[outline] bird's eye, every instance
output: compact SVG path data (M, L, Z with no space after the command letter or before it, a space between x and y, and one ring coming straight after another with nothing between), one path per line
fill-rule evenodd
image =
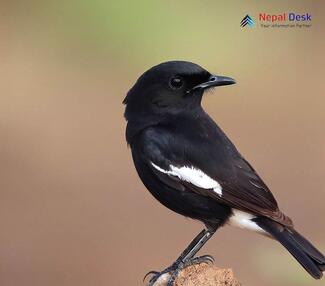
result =
M172 89L180 89L183 85L183 80L179 77L173 77L172 79L171 77L169 84Z

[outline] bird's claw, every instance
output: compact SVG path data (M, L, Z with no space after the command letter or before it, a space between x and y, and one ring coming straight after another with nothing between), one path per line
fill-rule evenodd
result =
M167 275L170 276L166 279L167 281L167 286L172 286L174 282L178 275L179 270L183 268L179 265L184 263L181 262L177 263L176 261L173 265L160 272L156 271L151 271L146 274L143 280L144 281L148 276L152 275L147 285L148 286L154 286L155 283L158 279L162 278L163 275ZM181 267L180 268L180 269L177 268ZM176 277L175 275L176 272ZM172 277L175 276L174 278Z
M147 273L146 274L143 279L143 283L145 281L147 277L151 275L155 276L160 273L157 271L150 271Z
M191 259L186 262L185 261L185 266L197 265L198 264L205 263L210 265L214 264L215 260L213 256L209 255L202 255L204 256L195 257Z
M143 280L144 281L148 276L152 275L147 286L154 286L154 285L158 279L162 278L163 275L169 275L168 279L166 276L167 284L167 286L173 286L180 272L180 271L189 266L193 265L197 265L203 263L209 264L213 264L215 260L214 259L211 255L202 255L204 256L195 257L188 260L184 262L179 260L178 260L169 267L164 270L160 272L156 271L151 271L146 274Z

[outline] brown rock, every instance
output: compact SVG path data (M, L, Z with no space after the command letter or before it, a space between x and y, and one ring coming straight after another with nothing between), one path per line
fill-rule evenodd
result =
M234 276L232 269L221 269L213 265L209 265L203 262L202 264L190 266L182 270L175 282L175 286L199 286L197 285L204 286L239 286L241 285L238 281ZM166 274L157 281L154 286L165 286L170 275Z

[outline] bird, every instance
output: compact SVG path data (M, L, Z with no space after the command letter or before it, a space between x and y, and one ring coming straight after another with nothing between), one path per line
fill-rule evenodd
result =
M201 104L203 96L207 91L217 87L235 84L235 80L229 77L216 75L192 62L176 60L162 63L154 66L143 73L127 93L123 103L125 107L124 116L127 122L125 135L127 143L130 148L135 168L143 184L156 199L167 208L181 215L202 222L205 227L191 242L171 266L162 271L151 271L146 275L151 275L148 285L152 286L161 277L166 273L170 274L167 285L172 286L183 267L204 262L208 263L213 261L213 257L209 255L195 257L197 253L219 228L228 225L250 230L276 240L281 243L313 278L320 279L325 269L325 256L311 243L295 230L292 220L281 211L275 198L267 186L251 165L239 152L235 146L210 116L206 113Z

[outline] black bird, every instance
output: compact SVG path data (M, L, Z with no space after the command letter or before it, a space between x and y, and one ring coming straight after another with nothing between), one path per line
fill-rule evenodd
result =
M291 219L280 210L274 197L266 185L253 168L243 157L225 134L203 109L201 105L202 96L206 90L214 87L234 84L235 80L231 78L212 74L197 64L184 61L171 61L154 66L143 74L129 91L123 102L126 106L124 115L127 121L126 139L132 151L132 155L137 172L143 183L155 198L166 207L182 215L203 222L206 227L195 238L172 265L161 272L149 272L153 275L148 285L152 285L164 273L172 273L167 285L172 285L180 270L187 265L213 260L211 256L194 257L199 250L221 226L228 224L252 230L278 240L295 258L313 278L320 279L325 268L325 256L306 239L295 230Z

